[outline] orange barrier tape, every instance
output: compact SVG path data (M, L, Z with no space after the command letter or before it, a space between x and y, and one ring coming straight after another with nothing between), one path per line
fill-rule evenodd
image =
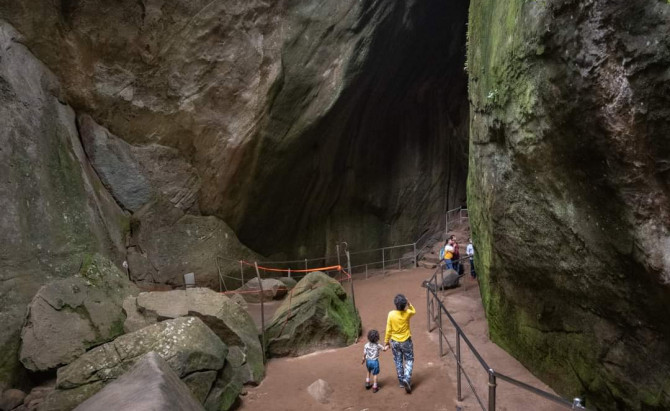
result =
M332 270L344 271L342 265L335 265L335 266L307 269L283 269L258 266L258 269L261 269L265 271L284 272L297 272L295 273L304 272L327 271L334 271ZM255 265L246 261L241 261L242 263L251 266Z

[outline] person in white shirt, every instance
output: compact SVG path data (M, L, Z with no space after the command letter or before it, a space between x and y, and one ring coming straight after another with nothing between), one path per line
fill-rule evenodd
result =
M476 275L474 263L474 249L471 238L468 239L468 244L466 248L466 252L469 258L470 264L470 273L472 278L475 279Z

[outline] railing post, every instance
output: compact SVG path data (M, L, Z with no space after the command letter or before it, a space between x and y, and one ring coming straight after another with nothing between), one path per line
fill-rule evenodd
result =
M308 263L306 257L304 261L305 265L305 270L309 269L308 268Z
M398 269L400 272L401 268L401 262L402 258L399 258L398 263Z
M416 248L416 243L417 242L413 243L413 249L414 263L414 267L418 267L418 258Z
M461 361L460 338L460 332L457 331L456 336L457 334L456 346L457 368L457 397L458 401L463 401L461 383Z
M262 283L261 277L259 271L257 262L254 262L256 272L259 284L260 293L261 311L261 329L262 341L263 361L265 364L266 360L266 348L265 337L264 314L264 299Z
M352 272L351 267L350 254L347 248L345 251L347 259L347 263L349 278L351 290L352 302L354 309L355 312L357 312L357 306L356 308L355 298L354 285Z
M368 277L368 266L369 265L365 264L365 278L367 281Z
M438 302L437 306L438 312L438 316L439 338L439 356L442 357L443 355L443 338L444 338L442 325L442 310L440 305Z
M336 243L337 259L338 265L342 266L341 265L340 254L339 242L337 245Z
M291 278L291 268L289 268L288 271L288 278Z
M382 248L382 274L386 273L385 272L385 250L386 249Z
M240 261L240 267L241 277L242 285L244 285L245 284L244 277L243 263L244 262Z
M489 395L488 393L489 406L488 411L495 411L496 403L496 377L493 369L488 369L489 379Z
M427 285L426 283L426 315L428 316L428 322L427 320L428 328L428 332L430 332L430 288L427 287L429 284L430 286L430 281Z

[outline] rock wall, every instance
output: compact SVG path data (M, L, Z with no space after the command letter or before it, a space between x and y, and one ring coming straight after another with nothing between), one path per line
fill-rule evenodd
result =
M470 98L472 103L468 200L483 297L492 338L564 396L585 396L590 407L601 409L668 409L670 405L670 305L670 231L670 74L670 5L665 1L473 0L470 9L468 66Z
M73 109L65 103L62 91L56 77L22 45L23 37L10 26L0 19L0 117L2 124L0 131L0 285L0 320L3 330L0 334L0 384L16 384L23 374L18 358L19 336L27 305L41 286L49 280L73 275L78 272L83 260L97 251L109 256L119 265L122 259L124 233L128 231L129 219L112 199L88 164L79 139Z
M161 0L123 0L111 3L100 0L61 1L44 8L39 0L0 3L0 13L20 30L31 50L51 68L63 82L68 102L128 143L138 146L157 144L175 149L198 173L198 213L216 216L228 223L246 245L266 255L281 252L301 257L330 252L337 241L346 239L353 247L367 247L394 241L408 242L440 218L442 210L464 201L467 146L466 78L463 69L467 0L444 4L440 1L298 1L180 0L167 3ZM148 191L139 191L135 199L146 200Z

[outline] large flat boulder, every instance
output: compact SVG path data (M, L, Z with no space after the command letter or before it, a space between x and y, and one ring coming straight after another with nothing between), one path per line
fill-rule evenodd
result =
M43 410L70 410L102 389L105 385L118 378L135 365L139 359L153 350L164 359L177 376L187 382L187 377L197 373L213 371L221 376L228 350L227 346L198 318L190 317L183 317L154 324L131 333L123 335L115 340L91 350L70 364L58 369L56 389L49 395L41 406ZM199 386L189 387L194 393L203 388ZM202 383L203 379L196 379L197 383Z
M257 303L261 302L261 294L264 301L269 301L282 298L286 295L288 288L284 282L278 279L270 278L265 278L259 281L258 277L254 277L237 290L248 303Z
M353 343L360 333L361 325L360 319L344 289L338 281L321 272L313 272L304 277L291 291L292 295L284 300L282 304L277 310L267 330L269 354L273 356L298 356L321 349L332 347L341 347Z
M76 411L148 411L152 410L171 411L204 411L203 405L194 398L188 387L184 384L161 356L154 352L149 352L144 356L128 371L94 395L75 408Z
M262 379L264 374L263 354L257 330L253 320L244 308L226 296L206 288L192 288L192 289L163 292L151 292L141 293L136 297L130 297L123 303L128 316L126 323L126 331L132 331L144 327L148 323L154 323L159 321L187 316L194 316L199 318L228 346L229 350L227 361L231 365L238 381L243 384L248 383L258 384Z
M126 297L137 294L140 290L110 261L98 254L86 259L79 273L72 277L51 282L41 288L35 296L29 306L26 323L21 332L21 341L20 360L25 367L32 371L45 371L70 363L91 348L111 340L123 333L123 324L126 317L122 309L122 303Z

